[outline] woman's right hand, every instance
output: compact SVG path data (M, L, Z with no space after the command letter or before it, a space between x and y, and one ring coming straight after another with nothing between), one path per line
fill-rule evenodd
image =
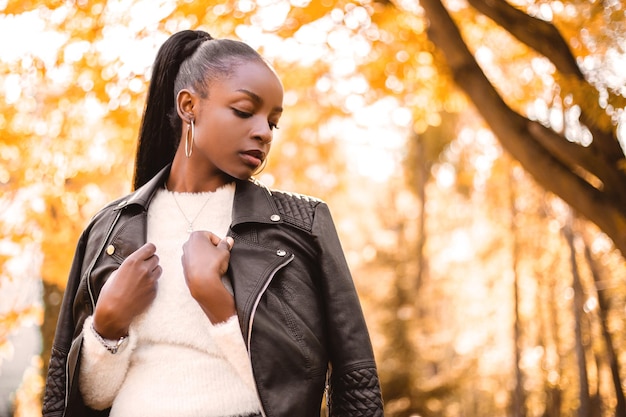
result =
M105 339L117 339L128 334L128 329L132 320L149 306L156 296L158 280L161 275L162 271L156 251L155 244L147 243L126 258L121 265L118 270L114 271L102 288L95 309L93 321L94 329Z

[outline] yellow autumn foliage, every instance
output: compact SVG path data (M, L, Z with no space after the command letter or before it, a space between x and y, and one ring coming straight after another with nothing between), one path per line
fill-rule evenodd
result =
M573 412L578 399L569 385L577 376L571 353L572 330L542 309L553 308L569 322L569 257L559 231L565 210L561 202L542 191L505 156L454 82L442 54L428 38L429 24L418 2L340 0L203 2L199 1L9 0L0 4L0 27L29 27L0 48L0 182L0 301L4 282L20 278L9 265L25 253L45 284L63 290L78 237L92 215L108 201L129 191L135 144L152 60L159 45L172 31L201 27L217 37L240 37L254 44L275 66L285 85L285 111L263 179L268 185L315 195L328 201L333 209L373 333L391 416L498 415L507 411L510 357L511 247L520 245L519 273L523 288L522 320L524 326L530 409L538 416L542 410L543 383L563 390L563 411ZM521 114L558 112L566 95L585 109L603 130L615 129L615 116L598 104L598 90L555 72L548 60L512 38L507 32L463 3L454 2L453 17L461 27L465 41L506 103ZM554 2L553 18L578 57L605 57L625 21L623 10L604 10L599 2ZM594 252L611 272L608 281L617 300L624 300L624 268L612 247L596 230L581 222L580 229L596 231ZM51 332L39 305L0 311L0 347L25 318L35 316ZM624 90L607 88L607 104L624 109ZM588 330L589 354L601 352L597 324ZM17 399L29 409L38 383L29 373L30 387ZM609 316L616 332L620 331L623 302L617 301ZM596 381L606 405L615 400L599 375ZM526 2L523 10L534 13L547 2ZM388 153L393 155L390 172L379 174ZM594 282L585 270L584 279L591 301ZM399 348L415 357L411 364L397 353ZM372 171L357 176L355 165ZM549 353L561 349L562 363ZM424 279L418 286L414 281L419 272ZM608 12L612 25L603 27ZM549 333L538 326L555 326Z

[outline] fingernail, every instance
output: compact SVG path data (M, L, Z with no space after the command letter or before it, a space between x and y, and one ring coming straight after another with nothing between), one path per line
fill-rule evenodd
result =
M228 244L230 249L231 247L231 250L234 244L234 239L232 237L228 236L227 235L226 240Z

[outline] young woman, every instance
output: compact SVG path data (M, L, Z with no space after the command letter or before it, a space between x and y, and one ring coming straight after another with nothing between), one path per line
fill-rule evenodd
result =
M182 31L171 36L160 49L155 62L136 155L134 192L102 209L81 235L70 274L52 350L43 406L43 416L182 417L220 417L243 416L298 417L318 416L325 393L330 416L383 416L383 409L376 367L365 321L328 207L317 199L268 189L250 177L265 163L282 110L283 88L273 69L257 52L242 42L224 39L215 40L203 31Z

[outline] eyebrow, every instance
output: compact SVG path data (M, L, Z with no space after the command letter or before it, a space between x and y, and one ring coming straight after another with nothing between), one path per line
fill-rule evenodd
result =
M241 92L245 94L251 98L254 102L258 104L262 104L263 100L260 96L253 92L246 89L239 89L235 91ZM283 108L281 107L276 107L272 110L283 113Z

